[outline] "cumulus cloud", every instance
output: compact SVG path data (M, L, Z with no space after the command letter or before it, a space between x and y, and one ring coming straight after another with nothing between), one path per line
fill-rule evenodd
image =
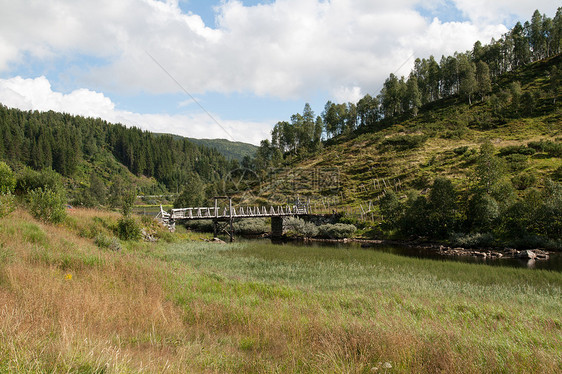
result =
M162 67L189 91L194 93L217 92L225 93L243 92L272 97L297 99L322 90L329 91L336 87L360 87L363 92L372 92L380 87L381 82L414 52L420 57L471 48L476 39L487 41L500 35L506 29L491 19L487 25L432 22L425 19L415 10L418 0L373 1L369 0L280 0L246 7L241 1L227 0L216 6L216 28L207 27L198 15L182 12L177 1L137 0L106 0L71 2L60 0L44 2L21 0L5 4L0 19L0 59L0 69L4 69L30 55L41 60L79 53L103 59L94 66L76 67L73 73L81 84L101 90L161 93L177 92L178 88L147 53L154 57ZM482 17L478 10L472 9L466 0L454 0L458 7L479 21ZM431 39L422 43L420 36Z
M532 14L536 9L553 17L560 4L559 2L550 0L537 0L533 1L521 0L496 0L492 1L486 0L451 0L459 10L460 10L470 19L472 23L479 25L489 25L495 23L511 23L516 19L530 20Z
M224 120L217 116L213 116L217 121L210 118L206 113L187 115L150 114L141 114L116 109L114 103L107 97L100 93L85 89L79 89L66 94L53 91L50 82L44 76L33 79L26 79L19 77L8 79L0 79L0 102L7 106L27 110L47 111L51 110L89 117L100 118L115 123L121 123L127 126L133 126L154 132L168 133L197 138L223 138L257 144L269 135L270 125L265 123Z
M248 7L240 0L222 0L215 6L216 18L213 27L207 26L199 15L182 11L177 0L87 0L81 1L51 0L47 1L19 0L2 2L0 17L0 75L6 78L20 73L20 66L34 72L33 66L46 66L44 74L61 86L79 89L65 95L52 90L46 78L4 80L1 101L24 109L59 110L133 124L155 131L175 132L181 135L209 137L228 137L220 127L205 115L162 115L138 114L116 109L115 104L101 92L150 95L186 91L195 95L206 93L232 93L303 101L308 97L332 95L334 101L355 101L366 93L377 94L390 72L406 76L413 66L413 57L441 56L471 49L476 40L487 42L502 35L508 29L504 25L514 18L529 19L535 8L554 16L556 6L552 0L525 1L521 0L392 0L274 0ZM254 143L267 136L271 125L222 119L220 123L232 134L239 134ZM448 22L423 17L416 7L435 8L443 4L455 7L465 15L466 22Z

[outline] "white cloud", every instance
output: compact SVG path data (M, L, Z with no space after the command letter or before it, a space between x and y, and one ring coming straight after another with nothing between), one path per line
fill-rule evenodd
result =
M353 103L357 103L365 94L362 93L360 87L355 86L353 87L341 87L333 91L332 95L333 95L335 102L340 103L345 103L349 102Z
M451 0L456 6L460 10L474 23L478 25L489 25L495 23L510 23L516 20L530 20L533 13L536 9L554 18L556 10L560 5L560 1L546 0L536 0L532 1L524 0Z
M134 126L154 132L168 133L197 138L222 138L247 142L258 145L261 140L268 137L271 126L266 123L223 120L214 115L216 122L204 113L192 115L140 114L116 109L114 103L103 94L85 89L78 89L66 95L52 90L50 83L44 76L33 79L24 79L20 77L7 79L0 79L0 103L7 106L27 110L45 111L50 110L103 119L115 123L121 123L128 126Z
M385 78L413 53L420 57L470 49L476 40L488 41L492 36L497 37L506 29L498 24L466 24L429 22L413 9L419 0L374 1L370 0L280 0L250 7L237 0L223 1L217 8L217 25L215 29L206 26L198 15L182 13L177 1L135 0L106 0L71 2L60 0L42 1L20 0L7 2L0 17L0 47L0 70L22 61L26 54L43 59L55 59L80 53L105 59L107 64L79 67L73 72L82 86L94 87L99 90L140 91L156 93L177 92L179 88L146 53L150 53L185 89L192 93L217 92L250 92L254 94L282 98L301 98L314 92L329 91L336 87L360 87L363 93L377 91ZM457 6L478 20L482 18L478 10L471 9L466 0L456 0ZM424 41L420 36L431 37L431 42Z

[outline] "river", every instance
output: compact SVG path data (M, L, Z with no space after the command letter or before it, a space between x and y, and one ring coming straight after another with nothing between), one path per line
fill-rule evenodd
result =
M275 242L274 244L289 246L333 247L344 249L355 249L379 251L403 256L440 261L453 261L480 264L485 264L491 266L499 266L548 270L562 272L562 252L551 253L548 260L526 260L510 258L483 258L468 256L444 256L439 254L436 250L406 246L383 244L375 244L367 248L362 248L360 243L354 242L345 243L341 242L296 242L292 241L284 242ZM270 242L270 239L253 239L250 241L261 240ZM242 242L246 239L240 239Z

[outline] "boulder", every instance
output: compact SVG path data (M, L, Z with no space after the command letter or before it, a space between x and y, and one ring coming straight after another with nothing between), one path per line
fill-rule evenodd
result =
M522 250L524 251L520 251L517 255L517 258L524 259L532 260L536 259L537 255L531 250Z

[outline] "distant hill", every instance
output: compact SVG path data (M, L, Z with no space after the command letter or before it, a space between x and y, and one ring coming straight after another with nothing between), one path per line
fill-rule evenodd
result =
M190 141L196 144L209 148L213 148L216 150L228 159L233 160L242 161L245 156L254 157L258 147L251 144L240 142L235 142L224 139L204 139L186 138Z

